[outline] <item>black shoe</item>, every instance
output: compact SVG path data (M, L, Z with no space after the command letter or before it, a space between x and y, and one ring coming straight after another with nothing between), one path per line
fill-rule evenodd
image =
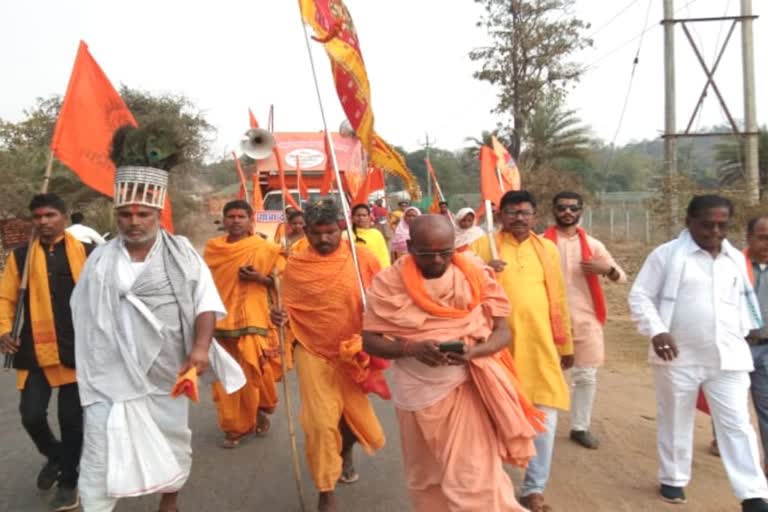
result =
M70 511L79 508L80 504L79 494L77 488L58 487L56 494L51 503L51 507L53 511L57 512Z
M589 431L583 431L571 430L570 435L570 439L575 442L586 448L591 449L597 449L600 444L599 440Z
M761 498L750 498L752 499L747 499L741 502L742 512L768 512L768 502Z
M659 496L662 501L673 504L683 504L687 502L683 487L678 487L661 484L659 491Z
M37 477L37 488L40 490L47 490L51 489L58 479L60 475L60 465L55 461L49 459L40 471Z

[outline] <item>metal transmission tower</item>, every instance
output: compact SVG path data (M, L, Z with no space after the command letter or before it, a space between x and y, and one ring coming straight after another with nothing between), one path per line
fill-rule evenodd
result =
M703 17L697 18L674 18L674 0L664 0L664 17L661 22L664 27L665 101L665 159L668 176L673 179L677 174L677 138L712 136L736 136L743 140L747 200L750 205L756 205L759 201L758 144L758 133L756 119L753 36L752 23L758 17L752 14L752 0L741 0L740 16ZM676 125L676 105L674 47L674 31L676 23L680 25L692 49L707 78L696 105L684 131L678 133ZM722 94L715 81L714 75L734 31L741 22L742 58L744 106L744 130L738 127ZM711 69L707 64L688 27L690 23L731 21L730 27L721 47L717 51L717 56ZM710 86L714 92L726 117L731 130L723 132L701 132L691 131L695 119L702 106ZM675 235L678 209L676 193L670 194L671 235Z

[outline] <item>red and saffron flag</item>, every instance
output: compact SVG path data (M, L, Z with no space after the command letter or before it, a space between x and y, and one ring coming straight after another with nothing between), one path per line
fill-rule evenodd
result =
M492 149L486 146L482 146L479 153L480 165L481 194L483 201L489 200L498 207L503 192L499 182L497 171L497 158Z
M443 201L442 194L437 178L436 173L429 159L425 157L425 162L428 173L428 179L432 180L434 187L434 191L431 206L430 204L429 211L431 213L440 213L440 202Z
M503 192L514 190L520 190L521 186L521 182L519 170L514 160L511 155L507 150L493 134L491 139L493 150L497 158L498 173L502 181L501 185Z
M370 87L357 33L350 14L342 0L299 0L300 8L304 22L311 26L315 34L314 39L323 44L330 59L332 73L338 97L349 122L369 155L370 163L387 171L401 178L413 197L418 197L420 193L417 181L401 156L375 132Z
M238 198L242 200L246 198L247 192L247 184L245 174L242 168L240 160L237 156L233 150L232 154L241 186L239 191Z
M114 132L123 125L139 125L128 108L103 71L91 55L85 42L80 40L78 51L51 142L51 149L56 157L79 177L84 184L109 197L113 197L114 193L115 167L109 156ZM166 198L161 220L166 230L173 232L172 214L170 200Z
M371 192L385 189L385 183L383 171L380 167L377 167L369 169L370 174L369 179L369 188Z

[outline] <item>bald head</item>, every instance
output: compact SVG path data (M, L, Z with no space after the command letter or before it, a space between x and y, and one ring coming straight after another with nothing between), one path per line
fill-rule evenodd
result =
M454 226L444 215L427 214L414 218L410 226L410 239L408 243L409 250L422 274L427 279L437 278L443 275L447 269L454 251Z

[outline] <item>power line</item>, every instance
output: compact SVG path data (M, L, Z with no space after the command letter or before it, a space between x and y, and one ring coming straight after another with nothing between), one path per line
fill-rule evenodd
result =
M642 32L621 44L585 66L582 70L586 71L596 66L596 65L637 40L642 38L646 33L658 27L657 25L653 25L645 28ZM689 0L689 2L674 11L675 13L679 12L700 0Z
M588 40L592 38L610 25L619 17L630 8L641 0L633 0L624 7L613 16L606 22L598 28L593 32L587 36Z
M644 24L644 31L641 33L640 38L633 62L628 85L618 123L610 147L610 152L605 169L606 171L611 166L615 152L615 144L621 129L627 108L636 71L639 61L639 55L641 50L644 34L647 30L651 7L654 0L649 0L648 3Z

